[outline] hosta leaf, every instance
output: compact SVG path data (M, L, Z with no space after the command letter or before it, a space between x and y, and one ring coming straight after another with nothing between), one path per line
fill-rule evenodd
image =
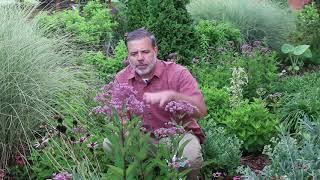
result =
M281 47L281 51L286 54L287 54L294 51L294 46L293 46L289 44L283 44Z
M308 45L299 45L300 46L296 46L294 49L294 50L293 54L298 56L303 54L310 46Z
M307 49L303 54L304 57L307 58L312 58L312 53L310 49Z

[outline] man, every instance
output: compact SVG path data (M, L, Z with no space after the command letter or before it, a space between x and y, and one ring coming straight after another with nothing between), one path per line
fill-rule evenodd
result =
M145 113L142 118L144 126L147 130L152 132L156 129L163 127L165 123L170 121L170 113L164 110L164 106L171 101L185 101L196 107L197 111L193 114L193 118L185 119L189 122L185 129L191 132L186 134L182 140L183 141L190 140L183 150L183 156L187 158L190 161L192 170L189 175L189 179L196 179L201 167L203 161L202 156L200 143L205 139L199 126L194 118L201 118L205 116L207 111L202 95L195 80L187 69L172 62L165 62L157 59L157 49L155 37L150 33L144 29L138 29L127 34L126 42L128 53L128 57L129 65L116 75L115 82L120 83L127 83L133 87L138 93L138 97L146 103L150 105L145 109Z

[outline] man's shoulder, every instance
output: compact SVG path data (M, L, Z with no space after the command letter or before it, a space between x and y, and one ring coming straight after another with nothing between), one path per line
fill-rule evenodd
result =
M115 75L115 78L117 81L124 82L128 80L128 76L131 74L131 70L130 66L127 66L124 68Z
M179 64L177 64L173 62L162 61L168 73L172 73L176 75L179 74L183 71L187 71L189 70L185 67Z

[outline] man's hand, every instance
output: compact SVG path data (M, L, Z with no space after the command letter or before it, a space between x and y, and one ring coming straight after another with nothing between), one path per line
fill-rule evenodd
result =
M160 107L162 107L167 103L174 100L176 92L171 90L165 90L167 91L163 91L152 93L144 93L143 98L143 99L146 103L153 104L159 104Z

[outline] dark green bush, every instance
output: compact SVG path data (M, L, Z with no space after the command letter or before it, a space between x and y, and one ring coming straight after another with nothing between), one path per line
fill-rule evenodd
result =
M149 17L148 15L151 13L155 13L153 12L149 12L149 10L148 1L144 0L130 0L127 2L126 17L127 17L128 31L130 31L143 27L147 27L147 25Z
M165 60L170 53L177 52L180 59L178 61L183 64L190 64L194 54L197 43L195 35L194 28L192 24L192 20L186 9L186 4L188 4L190 0L165 0L161 1L157 0L149 0L149 8L150 12L149 17L149 22L148 29L155 34L158 41L159 53L159 57Z

